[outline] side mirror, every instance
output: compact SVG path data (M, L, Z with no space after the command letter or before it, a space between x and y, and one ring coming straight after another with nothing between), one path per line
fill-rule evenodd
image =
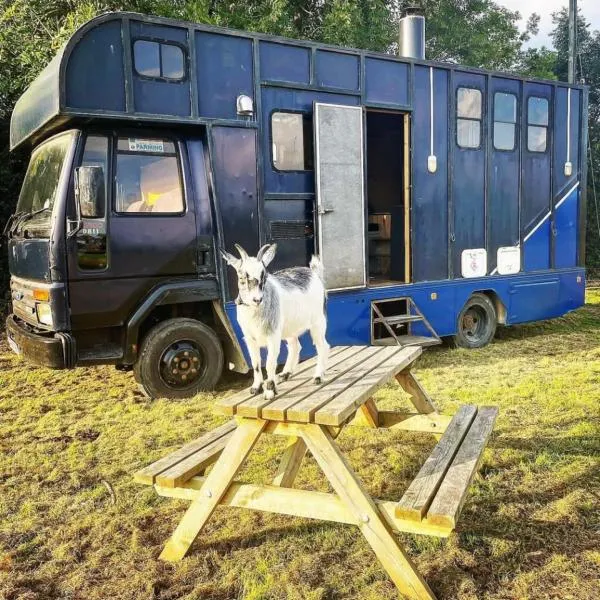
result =
M86 218L104 218L105 214L105 195L104 174L102 166L81 166L76 169L75 174L75 194L80 216Z

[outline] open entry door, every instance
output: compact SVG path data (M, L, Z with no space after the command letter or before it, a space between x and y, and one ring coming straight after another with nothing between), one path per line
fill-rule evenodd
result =
M363 175L363 116L361 107L314 103L316 188L317 198L319 253L324 266L326 288L330 290L362 287L366 286L364 184Z

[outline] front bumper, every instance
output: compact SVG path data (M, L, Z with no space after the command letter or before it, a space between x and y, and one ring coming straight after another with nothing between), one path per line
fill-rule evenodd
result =
M70 334L63 332L44 332L36 330L12 314L7 318L6 327L7 336L12 347L16 346L19 352L27 359L42 366L58 369L71 368L75 366L76 358L76 350L74 338Z

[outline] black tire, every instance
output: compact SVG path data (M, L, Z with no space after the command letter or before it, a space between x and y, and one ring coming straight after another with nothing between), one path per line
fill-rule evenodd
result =
M457 322L457 332L452 338L456 346L469 349L480 348L491 342L495 335L497 324L497 317L494 305L487 295L480 293L474 293L467 301L459 314Z
M189 398L200 392L213 389L219 380L223 371L224 355L220 340L211 328L196 320L185 318L175 318L161 322L149 331L142 342L137 361L134 366L134 376L144 394L151 399L159 398L182 399Z

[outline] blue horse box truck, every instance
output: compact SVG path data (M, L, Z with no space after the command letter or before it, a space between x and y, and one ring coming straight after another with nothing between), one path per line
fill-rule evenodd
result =
M7 225L13 311L6 324L10 346L30 360L54 368L109 363L130 370L148 396L182 398L216 385L224 368L246 373L249 361L235 316L236 276L220 259L219 247L235 253L234 242L253 254L263 243L277 243L275 269L308 264L312 253L321 255L328 291L328 339L330 345L429 344L451 335L461 347L479 347L491 341L497 324L510 325L561 316L585 303L584 255L587 123L587 88L555 81L540 81L423 60L421 18L407 17L400 23L406 30L399 57L129 13L108 13L81 26L18 101L11 118L11 148L30 147L31 158L16 210ZM302 339L304 357L315 351L308 337Z

